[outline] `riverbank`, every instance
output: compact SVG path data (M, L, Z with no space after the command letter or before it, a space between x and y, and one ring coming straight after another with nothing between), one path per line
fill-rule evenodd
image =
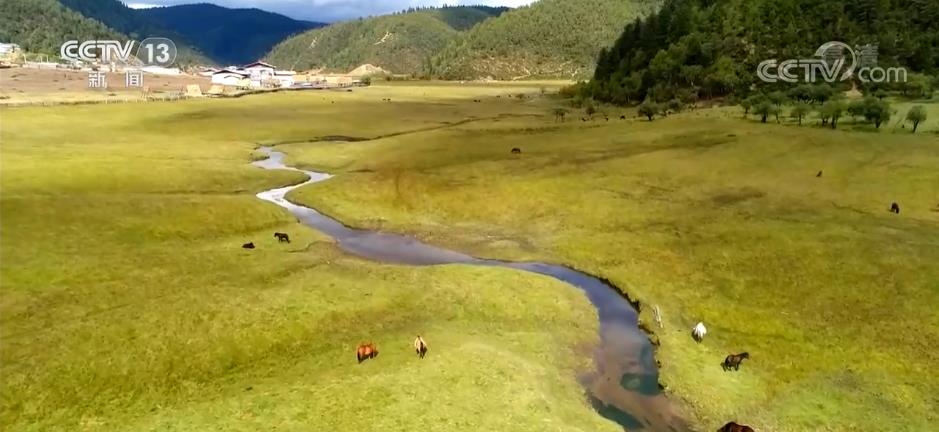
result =
M926 372L939 360L928 347L939 342L939 324L929 306L938 303L939 271L929 264L939 260L937 197L939 150L932 136L889 136L753 124L719 111L705 110L651 123L624 121L581 127L554 123L550 116L538 121L496 121L367 142L283 145L293 164L318 167L337 174L333 180L296 191L290 198L357 226L406 233L425 241L487 257L568 263L589 273L608 278L644 304L661 308L664 328L655 330L661 342L662 378L669 391L693 409L698 424L707 431L733 418L762 430L855 430L858 425L915 431L929 429L939 422L932 411L939 383ZM725 372L718 366L727 354L744 351L752 355L739 372ZM700 319L711 331L702 345L691 341L689 330ZM900 218L885 211L893 200L905 208ZM515 147L522 149L521 157L508 152ZM649 307L643 321L653 323Z

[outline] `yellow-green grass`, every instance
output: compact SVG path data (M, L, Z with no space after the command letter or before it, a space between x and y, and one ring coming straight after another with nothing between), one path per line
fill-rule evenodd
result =
M429 430L617 430L588 406L575 376L589 367L579 347L596 342L596 314L581 293L553 279L508 270L461 266L421 268L376 264L346 256L327 238L297 224L284 210L253 197L260 190L297 181L297 173L265 171L248 166L258 142L280 142L327 135L374 136L442 126L468 118L532 111L524 102L487 98L482 102L453 104L451 93L430 89L419 103L416 88L406 86L344 93L286 93L236 99L141 105L104 105L0 110L0 390L0 428L7 431L280 430L294 431ZM376 341L381 355L358 366L354 346L363 341ZM419 361L409 345L418 332L431 344L428 358ZM289 232L292 244L277 244L273 231ZM251 252L239 246L249 240L259 247ZM487 96L492 88L479 86L476 97Z
M295 191L291 197L353 225L400 232L482 256L515 259L541 259L568 264L609 279L646 305L641 317L651 322L651 304L660 306L665 328L656 330L661 341L662 378L673 398L692 408L694 422L707 431L734 419L766 431L936 430L939 426L939 375L933 372L939 361L939 265L939 141L934 134L880 134L766 124L744 120L723 110L703 110L654 121L567 122L557 125L550 116L491 121L358 143L291 144L282 147L294 164L325 169L337 175L333 179ZM727 354L744 351L751 355L738 372L723 372L719 365ZM705 322L710 331L703 344L695 344L688 333L697 320ZM887 212L893 201L902 206L900 216ZM512 147L522 148L522 156L510 155Z

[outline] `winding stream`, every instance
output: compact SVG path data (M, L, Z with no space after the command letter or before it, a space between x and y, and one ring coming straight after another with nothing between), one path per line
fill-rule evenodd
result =
M252 163L259 168L289 170L303 173L310 178L303 183L261 192L257 197L286 209L302 223L335 239L341 249L353 255L384 263L420 266L451 264L477 265L510 268L550 276L582 290L597 310L600 328L600 343L594 353L595 370L581 376L580 380L596 410L605 417L630 430L671 431L686 431L688 427L661 392L658 383L658 372L654 356L654 349L648 337L639 329L636 310L616 288L600 279L567 267L538 262L510 262L478 258L457 252L425 244L406 236L351 228L310 208L294 204L285 198L287 193L300 187L329 179L331 175L310 171L301 170L284 165L284 153L275 151L269 147L260 147L269 158Z

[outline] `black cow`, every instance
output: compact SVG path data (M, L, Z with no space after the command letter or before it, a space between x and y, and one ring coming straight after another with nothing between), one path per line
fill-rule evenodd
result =
M245 249L255 249L255 244L254 246L253 242L249 242L242 245L242 248Z
M521 149L516 147L516 148L511 149L511 154L520 154L522 153Z
M900 208L898 204L899 203L894 202L891 206L890 211L896 214L899 214L900 212Z
M285 233L275 232L274 234L274 238L276 238L279 242L283 242L290 243L289 235Z

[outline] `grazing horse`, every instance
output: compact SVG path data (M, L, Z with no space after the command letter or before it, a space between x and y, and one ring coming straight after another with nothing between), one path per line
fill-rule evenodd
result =
M242 248L247 249L255 249L255 244L254 246L253 242L249 242L242 245Z
M749 359L749 354L746 352L739 354L732 354L727 356L722 364L722 369L726 371L732 368L735 370L739 370L739 366L744 359Z
M274 238L276 238L279 242L283 242L290 243L289 235L285 233L275 232L274 234Z
M900 209L899 205L895 202L891 205L890 211L896 214L898 214L900 213Z
M521 149L516 147L511 149L511 154L520 154L522 153Z
M415 340L414 340L413 344L416 352L422 360L423 359L428 349L426 342L419 334Z
M702 322L698 322L692 329L692 335L695 340L700 343L703 339L707 332L706 328Z
M717 432L755 432L754 429L748 426L739 424L735 422L731 421L724 425L724 426L717 430Z
M371 341L367 344L360 344L357 348L356 353L358 362L360 363L367 359L377 357L378 353L377 349Z

